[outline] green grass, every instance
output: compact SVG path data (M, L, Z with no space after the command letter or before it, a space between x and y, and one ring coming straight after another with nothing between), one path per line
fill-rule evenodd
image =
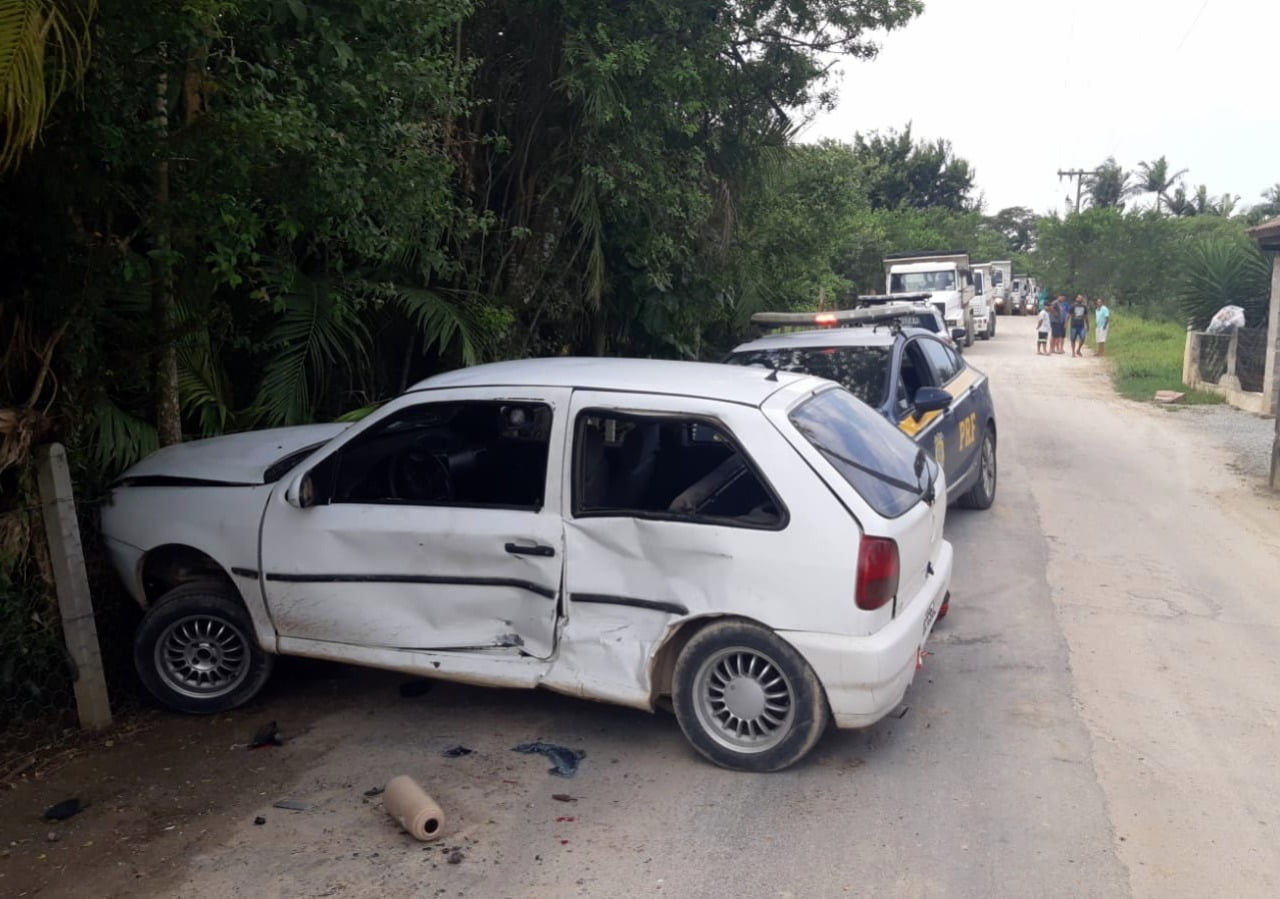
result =
M1182 369L1186 337L1185 326L1174 323L1136 318L1122 312L1113 315L1108 336L1106 358L1110 364L1115 385L1121 396L1140 401L1151 401L1157 390L1174 390L1186 393L1185 404L1216 404L1224 401L1222 397L1205 391L1188 389L1182 382ZM1093 345L1093 333L1091 328L1088 342Z

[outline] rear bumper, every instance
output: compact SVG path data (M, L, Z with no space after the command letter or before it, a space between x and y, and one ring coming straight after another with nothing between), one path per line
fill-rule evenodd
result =
M949 594L953 555L951 543L944 541L933 564L935 574L927 580L924 587L889 624L876 633L865 637L810 632L782 631L778 634L793 645L807 660L824 686L835 723L839 728L855 728L869 726L889 714L901 701L914 677L921 651L936 621L940 609Z

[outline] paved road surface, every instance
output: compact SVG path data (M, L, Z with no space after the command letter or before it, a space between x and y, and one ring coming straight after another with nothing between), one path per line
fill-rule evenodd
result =
M111 765L87 760L60 773L41 796L56 797L92 776L106 793L97 825L87 812L58 845L22 844L13 851L25 861L46 852L44 877L11 868L10 884L47 884L53 893L89 875L102 895L315 896L632 896L1144 897L1280 895L1280 770L1276 765L1280 669L1280 505L1241 480L1208 436L1173 413L1115 399L1097 359L1036 358L1029 318L1001 318L998 337L969 350L970 361L990 374L1001 424L999 498L989 513L951 511L947 530L958 551L952 614L937 629L926 668L908 695L905 712L863 732L829 732L808 761L780 775L754 776L721 771L694 758L673 719L550 695L441 685L413 700L397 696L398 676L324 667L319 678L281 683L255 708L207 723L166 718L166 733L141 737ZM442 844L411 844L363 791L405 772L433 790L451 818ZM576 779L549 777L545 759L511 753L514 743L535 737L583 748L588 754ZM246 755L227 747L265 717L277 717L291 738L284 748ZM76 855L68 845L96 835L103 855ZM310 812L283 812L270 805L285 796L311 803ZM447 760L440 751L461 742L474 754ZM150 828L130 837L144 805Z

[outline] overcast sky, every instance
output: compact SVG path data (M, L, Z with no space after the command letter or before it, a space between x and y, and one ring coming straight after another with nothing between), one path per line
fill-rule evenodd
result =
M1075 183L1057 177L1058 169L1092 168L1111 155L1128 170L1164 154L1174 171L1185 168L1188 193L1203 182L1215 196L1225 192L1241 195L1241 207L1260 202L1262 190L1280 181L1280 4L1272 0L925 0L925 12L902 29L883 36L881 54L871 62L841 62L838 108L815 119L799 137L806 142L827 138L851 141L855 132L901 128L911 120L915 137L949 139L956 153L974 165L988 212L1015 205L1060 212Z

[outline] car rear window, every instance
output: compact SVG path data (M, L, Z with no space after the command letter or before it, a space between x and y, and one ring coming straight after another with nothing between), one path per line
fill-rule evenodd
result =
M813 375L835 381L866 403L876 407L881 407L886 399L891 348L887 346L837 346L745 350L731 354L725 361L731 364L764 367Z
M915 444L878 414L846 391L830 389L816 395L795 409L789 417L793 425L833 466L876 512L887 518L897 518L919 501L937 470L926 456L919 477L916 473L917 458L924 454Z

